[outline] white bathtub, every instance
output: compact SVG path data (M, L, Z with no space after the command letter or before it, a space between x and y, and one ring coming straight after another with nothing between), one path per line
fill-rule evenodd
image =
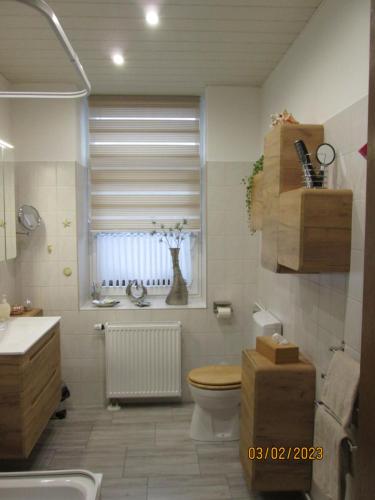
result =
M102 475L83 470L67 470L65 471L46 471L7 473L0 473L0 499L9 500L99 500Z

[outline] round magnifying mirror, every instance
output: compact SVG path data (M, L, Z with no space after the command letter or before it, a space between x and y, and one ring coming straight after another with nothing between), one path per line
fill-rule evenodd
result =
M316 151L316 157L320 165L327 166L331 165L335 159L336 155L335 150L331 144L325 143L321 143L323 144L319 145Z
M23 205L19 208L18 215L18 219L22 226L29 231L33 231L39 226L41 222L41 218L38 211L35 207L28 205Z

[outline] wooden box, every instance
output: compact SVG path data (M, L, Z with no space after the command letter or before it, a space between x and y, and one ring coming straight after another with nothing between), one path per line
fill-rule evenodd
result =
M352 210L352 190L313 189L302 188L280 194L279 230L278 235L278 262L282 265L295 271L306 273L333 272L348 272L350 267L351 232Z
M242 354L241 417L240 424L240 457L249 489L256 491L310 491L312 466L309 460L278 459L266 458L255 460L249 460L249 448L260 447L264 450L276 447L278 453L281 448L311 447L313 443L315 383L315 368L301 357L298 363L279 365L274 364L262 355L253 350L246 350Z
M281 345L274 342L271 337L267 336L256 337L256 351L268 359L275 364L294 363L298 363L299 359L299 348L295 344L289 343L285 345Z
M284 272L278 261L278 237L279 215L279 198L281 193L302 187L303 183L303 172L295 149L294 142L299 139L303 140L311 153L315 152L317 148L324 140L324 129L322 125L315 125L301 124L297 125L289 124L280 124L273 128L265 137L264 150L263 193L262 249L262 266L274 272Z
M24 317L34 317L39 316L37 317L43 316L43 310L39 308L33 308L20 314L14 315L11 316Z
M263 205L263 187L262 183L263 179L263 173L261 172L254 176L253 180L252 195L251 213L250 220L250 227L251 231L262 230Z

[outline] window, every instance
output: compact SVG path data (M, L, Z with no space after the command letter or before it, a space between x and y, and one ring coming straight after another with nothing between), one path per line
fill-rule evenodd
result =
M166 228L173 227L183 219L187 220L186 232L180 253L180 265L191 292L199 294L200 288L200 229L201 225L200 206L201 193L200 176L201 167L200 154L200 113L199 98L186 97L180 98L117 96L91 96L90 102L91 218L90 228L92 235L92 279L107 287L106 292L116 294L132 280L142 282L155 294L167 293L166 287L171 285L172 269L168 246L158 236L150 234L152 230L162 225Z

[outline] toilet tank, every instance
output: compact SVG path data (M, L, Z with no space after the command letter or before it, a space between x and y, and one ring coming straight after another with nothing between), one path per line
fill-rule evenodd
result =
M281 328L282 326L280 321L272 315L269 311L261 309L253 313L253 318L251 331L249 337L250 342L248 348L255 349L256 343L256 337L261 336L270 336L275 333L281 334Z

